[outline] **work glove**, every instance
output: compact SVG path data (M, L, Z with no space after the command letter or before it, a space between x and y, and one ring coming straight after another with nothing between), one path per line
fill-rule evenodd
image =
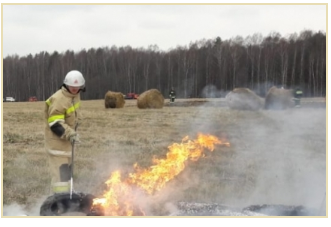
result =
M71 143L72 144L76 143L80 143L81 142L79 138L79 136L76 132L72 132L69 137L69 139Z

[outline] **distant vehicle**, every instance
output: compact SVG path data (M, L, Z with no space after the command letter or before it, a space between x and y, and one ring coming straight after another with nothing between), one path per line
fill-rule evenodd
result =
M11 97L7 97L3 100L6 102L15 102L15 98Z
M137 99L138 98L138 94L134 93L127 93L125 97L125 99Z
M37 96L31 96L33 97L29 97L29 102L34 102L38 101L36 97Z

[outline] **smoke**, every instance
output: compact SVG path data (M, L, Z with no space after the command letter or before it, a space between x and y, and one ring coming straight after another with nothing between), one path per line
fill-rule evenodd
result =
M14 203L7 205L3 205L3 216L40 216L40 208L42 204L47 198L47 196L42 196L39 198L35 199L35 201L30 203L32 204L30 205L24 205L16 203Z
M300 109L292 109L284 111L268 111L262 110L255 113L246 113L247 117L245 120L241 121L239 126L233 134L241 135L241 140L233 140L238 166L233 171L234 173L246 175L246 184L242 185L244 189L244 197L240 199L233 198L230 202L237 205L246 206L254 204L269 204L300 205L314 209L321 213L320 215L325 215L326 171L325 145L326 131L325 124L326 114L324 109L316 109L304 108ZM261 121L249 119L255 115L260 115Z
M4 205L3 208L3 215L6 216L27 216L28 211L22 206L18 204L14 203L15 204L7 205L8 206Z
M43 201L45 201L46 197L42 197L37 200L32 207L28 207L24 205L16 204L18 203L13 203L9 205L4 205L3 208L3 216L41 216L39 215L41 204L42 206Z
M326 172L325 142L326 134L325 122L326 116L325 110L321 109L308 109L280 111L278 112L262 111L263 117L270 123L267 125L262 124L254 126L250 125L252 133L250 133L249 139L256 142L254 146L249 149L249 152L255 152L257 157L265 161L257 166L257 173L255 189L247 201L248 204L262 203L292 205L301 205L320 210L325 208Z
M312 210L315 215L326 215L326 209L326 112L324 108L313 108L303 102L301 108L292 108L285 110L275 111L262 109L258 111L235 111L225 107L219 107L208 105L195 109L195 118L190 120L190 130L191 134L198 132L215 134L225 133L229 138L234 154L231 162L235 163L229 171L232 179L240 179L244 176L243 184L236 190L225 195L220 191L221 196L213 201L221 201L232 206L244 207L256 204L279 204L293 206L304 206ZM218 97L220 93L215 87L209 86L204 89L203 93L205 97ZM220 176L216 175L209 178L219 182ZM222 128L222 121L227 121L226 128ZM229 122L233 122L233 127L229 128Z
M204 98L216 98L225 97L228 92L229 91L218 90L216 86L211 84L212 85L208 85L203 88L201 93L201 97Z

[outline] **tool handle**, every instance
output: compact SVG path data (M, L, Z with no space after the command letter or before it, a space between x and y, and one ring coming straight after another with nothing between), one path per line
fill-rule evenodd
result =
M70 199L72 199L73 189L73 177L74 161L74 152L75 144L75 140L73 140L72 144L72 148L71 163L70 167L71 171L70 187ZM76 131L78 127L78 123L76 123L75 127L75 131Z

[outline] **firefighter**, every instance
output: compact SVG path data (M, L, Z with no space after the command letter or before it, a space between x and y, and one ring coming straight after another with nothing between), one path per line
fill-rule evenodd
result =
M79 111L80 103L80 92L85 90L85 80L82 74L76 70L72 70L66 74L63 83L58 91L57 91L45 101L45 148L49 159L49 163L51 179L51 194L55 193L68 192L70 191L70 168L73 143L79 143L80 141L77 133L75 129L81 119L81 115Z
M172 87L169 93L170 102L173 103L174 102L176 97L176 93L173 87Z
M295 107L299 108L300 106L300 101L302 97L303 93L301 89L300 88L296 88L294 92L294 97Z

